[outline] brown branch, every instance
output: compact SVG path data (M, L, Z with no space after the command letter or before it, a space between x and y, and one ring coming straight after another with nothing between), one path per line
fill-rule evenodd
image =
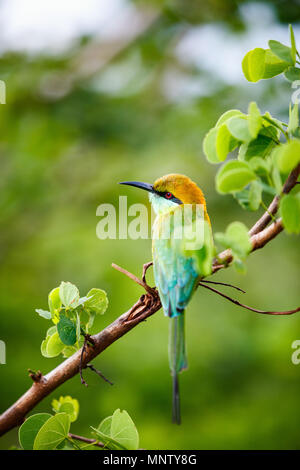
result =
M279 219L275 222L274 222L263 230L255 235L251 236L250 240L252 245L252 249L251 252L255 251L263 247L270 241L278 235L283 229L282 221L283 220ZM232 254L229 248L218 255L217 260L213 265L212 274L213 274L223 268L228 267L232 260Z
M300 307L297 308L293 310L285 311L265 311L253 308L244 304L243 304L237 300L232 298L228 296L216 289L201 282L199 284L200 286L210 290L215 293L223 297L238 306L246 309L260 314L273 315L290 315L296 313L300 311Z
M49 373L44 376L43 382L35 383L13 405L0 416L0 436L16 426L22 424L25 416L44 398L62 384L76 375L79 371L80 361L82 350L79 350ZM121 316L99 333L91 337L94 342L94 347L87 344L86 351L83 358L82 365L84 366L89 363L110 345L139 324L159 310L161 306L158 294L155 291L155 295L144 294L132 308Z
M101 448L105 447L104 443L101 442L96 440L97 439L91 439L78 435L71 433L69 433L68 436L72 439L80 441L85 443L95 445L93 446L101 447Z
M244 290L239 287L229 283L219 282L208 280L204 280L203 278L199 284L205 283L217 285L220 285L233 288L243 293L247 293Z
M97 369L91 364L87 364L86 367L87 368L91 369L94 372L106 382L110 384L112 387L113 383L114 382L112 382L106 377L104 375L101 371Z
M250 236L254 235L258 233L264 229L271 221L273 216L277 213L279 205L280 200L280 196L276 195L269 206L267 211L263 215L254 225L249 232ZM282 190L282 194L288 194L291 190L297 183L297 180L300 173L300 163L292 172L291 172L284 185Z
M103 330L89 339L94 345L87 344L85 352L79 350L44 377L42 381L33 384L27 392L22 396L8 409L0 416L0 436L23 422L26 415L44 398L62 384L74 376L79 372L80 364L83 368L109 346L140 323L158 311L161 307L159 296L156 289L149 287L144 280L139 279L131 273L113 264L114 268L124 273L144 288L146 292L131 308ZM252 252L264 246L283 230L282 223L280 219L266 227L265 220L259 224L263 229L251 236ZM230 250L226 250L218 255L218 261L214 263L212 270L212 274L229 265L232 260L232 255ZM296 184L296 172L298 177L300 168L293 173L293 178L289 177L290 181L286 187L287 189ZM255 226L250 230L256 231Z
M155 288L152 288L144 281L147 268L153 263L151 262L144 264L143 274L143 278L142 280L140 279L136 276L125 269L113 263L112 262L112 267L120 272L124 274L142 287L151 295L155 295L157 293L156 292Z

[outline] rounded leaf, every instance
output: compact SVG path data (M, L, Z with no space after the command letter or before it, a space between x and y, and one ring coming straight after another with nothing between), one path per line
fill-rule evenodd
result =
M51 450L56 448L68 435L70 427L70 421L69 416L65 413L60 413L53 416L46 421L39 430L36 436L33 447L34 450Z
M252 101L249 105L248 110L248 126L250 134L252 138L256 138L262 126L262 117L256 103Z
M210 163L219 163L220 161L216 151L216 139L218 131L218 129L216 128L212 128L206 135L203 141L203 151L207 159Z
M46 345L45 345L47 357L55 357L59 355L62 351L64 349L64 345L60 339L58 332L56 332L51 336L47 338L46 339Z
M24 423L20 426L19 431L19 440L20 444L24 450L33 450L34 441L38 432L43 425L52 415L48 413L38 413L26 419Z
M74 399L70 396L60 396L59 400L54 399L51 404L53 409L56 413L61 413L63 412L69 415L70 421L70 422L74 422L77 418L79 413L79 404L78 400Z
M56 323L58 322L59 312L61 308L62 304L59 294L59 287L56 287L49 293L48 298L48 303L49 307L52 317L53 322Z
M108 300L107 295L105 291L97 288L92 288L88 293L87 295L88 299L85 303L84 306L91 312L95 314L100 315L104 314L107 309L108 305Z
M218 191L222 193L236 192L240 191L252 181L256 179L256 175L251 169L249 165L245 162L233 160L226 163L220 169L216 176L216 186Z
M276 157L279 168L282 173L287 173L293 170L297 166L300 161L300 140L293 140L280 146L278 151L276 153Z
M62 302L64 306L69 307L75 308L78 304L78 303L80 296L78 288L73 284L69 282L66 282L62 281L59 287L59 295Z
M218 129L216 141L216 150L219 160L220 161L224 161L229 153L238 145L238 140L234 139L229 131L227 126L225 125L227 124L222 124Z
M278 41L274 40L270 40L268 43L271 50L278 58L285 62L287 62L291 65L294 65L295 61L292 55L292 51L290 47L286 46Z
M230 242L230 246L235 253L240 256L244 257L250 252L252 247L247 227L242 223L237 221L231 223L226 230L226 237Z
M239 110L233 109L227 111L223 114L220 117L217 122L215 127L219 127L232 117L237 116L243 116L243 113Z
M59 337L64 346L64 345L71 346L76 343L77 338L76 331L76 327L75 323L64 315L61 315L60 318L59 322L57 325L57 329Z
M249 194L249 206L250 210L255 211L259 209L262 199L262 187L259 181L254 181L250 183Z
M265 50L265 58L264 56L265 64L265 68L264 73L262 78L265 79L271 78L275 76L280 74L288 68L290 64L288 62L280 60L270 49L266 49L268 50Z
M265 67L265 50L261 48L255 48L247 53L244 58L242 62L242 69L246 79L251 82L256 82L263 78Z
M125 410L121 411L118 408L113 414L113 415L103 420L97 429L93 428L96 433L97 433L106 444L108 448L112 449L116 449L137 450L139 446L139 437L138 432L134 423L129 415Z
M226 124L230 133L233 137L239 141L245 142L249 142L252 138L249 128L248 118L241 116L243 117L234 117L230 119L226 122Z
M283 196L280 202L280 211L282 218L283 223L285 230L289 233L293 233L297 234L300 233L300 200L298 196L293 195L289 194Z
M300 80L300 68L299 68L292 66L290 67L289 67L285 70L284 75L287 79L288 80L292 82L298 80Z

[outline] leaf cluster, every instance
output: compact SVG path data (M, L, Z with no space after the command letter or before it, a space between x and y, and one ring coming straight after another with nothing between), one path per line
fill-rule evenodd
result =
M62 281L60 286L53 289L49 294L48 299L49 311L38 309L35 311L42 317L51 321L55 324L47 330L46 336L41 345L41 351L43 356L51 358L57 356L62 353L64 357L68 357L81 347L83 343L83 337L90 332L95 320L96 316L104 314L108 306L108 300L105 291L97 288L92 288L85 297L81 297L78 288L72 283Z

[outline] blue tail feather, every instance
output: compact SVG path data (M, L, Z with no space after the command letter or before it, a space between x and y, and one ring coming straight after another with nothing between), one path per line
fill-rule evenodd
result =
M169 361L171 373L173 380L173 422L180 424L181 420L180 413L180 406L179 383L178 374L183 370L187 368L187 363L185 345L184 316L184 310L177 315L170 318L170 327L169 350Z

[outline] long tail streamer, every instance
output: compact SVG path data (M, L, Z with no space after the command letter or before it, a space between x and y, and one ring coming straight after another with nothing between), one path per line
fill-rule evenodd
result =
M169 350L169 359L170 369L173 381L173 397L172 416L173 422L180 424L181 420L180 405L179 380L178 376L181 371L187 368L187 363L185 345L184 311L178 315L170 318L170 327Z

